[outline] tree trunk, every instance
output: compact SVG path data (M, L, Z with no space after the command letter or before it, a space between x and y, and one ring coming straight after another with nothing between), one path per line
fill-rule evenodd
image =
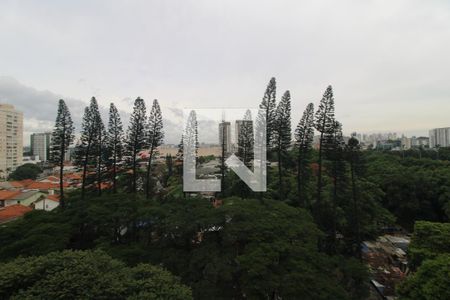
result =
M115 149L114 148L113 161L113 168L112 172L113 176L112 180L113 182L113 193L117 193L116 171L117 157L117 153L116 155L117 150Z
M65 150L64 152L65 146L65 131L63 131L63 137L61 145L60 158L60 200L61 208L64 209L65 207L64 191L63 182L63 176L64 162L64 158ZM45 201L44 200L44 205L45 205ZM45 209L45 207L44 206L44 211Z
M353 158L351 158L350 168L351 168L352 193L353 201L353 206L355 222L356 238L356 254L358 258L361 258L361 251L360 249L361 247L360 226L359 221L360 223L359 216L359 204L357 198L356 183Z
M302 161L301 149L299 149L298 159L297 164L297 182L298 196L299 206L305 208L306 206L305 199L303 199L302 194L303 190L302 189L302 169L301 171L302 166L301 159Z
M89 140L88 143L85 153L85 155L83 163L83 168L82 185L81 198L84 199L85 199L85 189L86 183L87 169L89 154L91 144L91 140Z
M150 199L150 191L151 173L151 166L154 149L153 150L153 145L152 145L150 150L148 164L147 169L146 186L146 198L147 200Z
M279 145L278 154L278 172L279 190L279 200L284 200L282 199L284 195L283 194L282 176L282 168L281 163L282 157L281 159L282 154L281 153L281 149Z
M101 131L100 129L99 136L98 154L97 157L97 182L98 192L98 196L100 196L102 195L101 180L101 168L102 158L101 160L102 152L102 136Z
M323 148L322 150L323 140L323 131L320 136L319 147L318 166L318 174L317 193L317 205L320 205L321 201L322 182L322 154Z
M137 189L136 188L136 155L137 155L135 150L133 150L132 167L133 174L132 175L132 188L131 192L134 193L136 193Z
M333 163L334 172L333 185L333 213L332 234L332 246L332 253L335 253L336 247L336 243L337 223L337 183L338 185L337 178L337 160L335 159Z

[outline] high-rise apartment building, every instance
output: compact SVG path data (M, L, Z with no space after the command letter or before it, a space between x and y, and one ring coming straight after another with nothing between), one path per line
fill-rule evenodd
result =
M228 154L232 152L231 135L231 123L229 122L222 121L219 125L219 146L221 147L223 146L225 150L225 154L226 152Z
M40 161L44 162L49 160L50 158L50 148L52 132L47 132L45 133L35 133L31 134L30 139L30 149L33 156L38 156Z
M6 177L9 173L13 171L22 164L23 156L23 113L16 110L13 105L7 104L0 104L0 177Z
M430 148L434 148L438 146L441 147L450 147L450 127L445 127L447 128L436 128L429 131L429 138Z

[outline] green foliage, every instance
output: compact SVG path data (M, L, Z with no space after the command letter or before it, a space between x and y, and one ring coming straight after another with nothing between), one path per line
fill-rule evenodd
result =
M121 120L120 115L117 109L113 103L110 104L108 127L106 139L107 165L112 168L111 176L113 184L113 191L117 193L117 165L122 159L123 152L124 148L124 141L123 126Z
M29 163L27 163L20 166L14 171L10 174L9 179L12 180L36 179L39 174L42 173L42 169L38 166L35 164Z
M222 206L215 208L205 199L190 197L183 199L174 194L166 196L163 202L149 201L139 195L105 194L101 197L90 198L83 201L76 194L70 197L65 210L50 212L34 212L27 215L23 219L8 223L0 229L0 258L6 262L18 256L43 255L55 250L72 249L100 249L134 267L144 262L151 262L165 267L192 287L196 299L219 299L242 298L244 294L251 299L265 298L274 295L289 299L301 297L307 299L361 299L366 289L367 275L364 266L343 257L332 257L319 252L317 247L318 241L322 234L316 227L307 211L293 207L279 201L232 198L225 199ZM85 285L82 280L79 285Z
M247 110L241 122L238 139L237 143L238 145L238 149L237 153L238 157L242 160L245 165L249 166L251 161L254 157L254 138L253 121L251 115L251 111Z
M188 287L182 285L178 279L163 269L146 264L141 264L132 268L127 267L121 262L112 258L101 251L65 251L61 252L55 252L42 256L26 258L19 258L4 264L0 264L0 298L19 299L192 299L191 292Z
M197 162L200 164L208 163L209 162L215 159L215 156L213 155L209 155L205 156L201 156L197 158Z
M450 163L447 161L442 161L427 159L408 158L404 159L398 156L387 153L373 151L364 153L364 158L367 162L367 180L380 187L384 194L382 198L382 204L396 216L400 224L408 229L412 230L415 220L424 220L440 222L448 222L450 214Z
M296 158L297 162L297 182L298 204L303 207L310 207L310 199L307 192L307 186L311 176L311 172L309 164L311 159L312 145L314 134L314 107L313 103L309 103L304 112L300 121L299 122L295 131L295 148L297 152Z
M151 175L152 165L152 161L155 154L157 154L157 149L163 142L164 136L162 115L158 100L154 99L151 110L149 119L148 119L146 139L147 139L147 146L149 150L149 155L147 167L146 182L146 186L145 190L147 199L151 198L150 197L151 191L151 181L152 173Z
M441 254L450 253L450 223L438 223L422 221L419 221L415 223L413 236L408 251L411 266L418 267L425 259L432 259Z
M270 200L261 201L229 197L220 208L214 209L206 201L199 199L173 200L163 205L158 218L149 215L145 218L157 221L151 225L159 233L151 251L155 256L153 261L161 261L173 272L179 275L194 288L195 299L220 299L241 298L244 294L251 299L266 298L273 294L283 298L330 299L346 299L349 294L339 283L340 278L333 276L338 270L329 257L317 251L317 241L320 233L312 222L311 217L303 210L291 207L285 204Z
M147 119L146 112L146 106L144 100L138 97L134 103L133 112L130 117L130 123L127 131L125 145L126 153L129 158L128 162L132 169L131 192L135 193L137 190L137 159L136 157L141 150L143 150L147 143L146 136Z
M262 101L259 108L265 110L266 136L266 145L269 152L273 145L274 139L274 133L276 125L276 80L273 76L269 82L266 88Z
M52 251L62 250L68 247L72 229L70 222L66 222L63 215L54 211L50 212L42 211L33 211L24 215L24 218L5 224L0 227L0 261L5 261L19 256L42 255Z
M425 260L416 273L408 277L398 288L399 300L446 300L450 299L450 254L447 253L436 257L433 259Z

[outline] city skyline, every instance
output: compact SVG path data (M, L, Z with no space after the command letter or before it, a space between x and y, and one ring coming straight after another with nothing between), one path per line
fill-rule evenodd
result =
M346 134L353 132L402 132L410 136L427 135L428 129L449 126L446 112L450 109L448 79L450 75L450 60L447 54L450 49L450 7L446 1L421 2L417 1L373 2L347 1L340 3L328 1L302 2L292 1L282 2L250 1L243 4L237 1L217 2L178 2L138 1L130 3L110 2L107 7L100 2L95 3L85 2L74 4L45 1L23 4L13 1L0 3L0 36L3 42L0 54L3 58L0 79L0 102L13 104L25 114L25 142L30 133L50 130L53 125L58 98L65 98L78 123L83 108L94 95L104 109L113 101L123 113L130 113L132 101L140 95L149 105L154 98L160 101L168 129L167 138L171 143L179 140L176 120L183 107L221 108L225 103L229 107L258 106L269 77L276 76L278 85L277 98L286 90L291 91L293 125L298 121L307 103L319 101L327 85L333 84L337 106L336 116L342 123Z

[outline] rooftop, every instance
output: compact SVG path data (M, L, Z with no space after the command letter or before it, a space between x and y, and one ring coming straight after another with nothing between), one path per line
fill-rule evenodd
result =
M21 217L26 213L32 210L32 208L28 207L18 204L14 205L8 206L4 208L0 208L0 223L4 223L18 218Z

